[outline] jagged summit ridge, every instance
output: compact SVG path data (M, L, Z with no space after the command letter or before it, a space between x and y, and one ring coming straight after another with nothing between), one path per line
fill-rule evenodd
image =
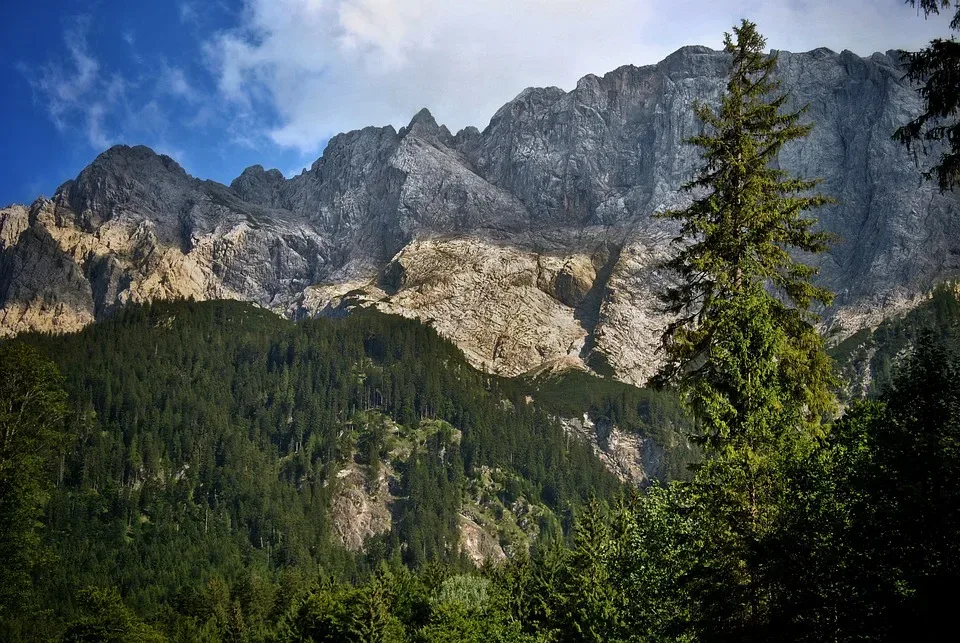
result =
M291 179L257 165L246 169L228 187L188 176L173 160L141 147L112 147L47 201L0 213L0 327L6 334L32 328L70 328L100 317L129 299L187 295L249 299L291 316L332 313L353 305L368 305L427 320L458 342L475 363L510 375L547 363L585 363L637 382L654 368L661 319L653 299L664 278L654 267L669 251L670 231L651 214L686 202L679 188L697 165L696 151L683 142L700 129L692 110L693 100L716 101L726 81L727 54L690 45L652 66L625 65L600 76L587 75L571 90L529 87L497 111L483 130L468 127L453 135L424 108L404 128L369 127L335 136L312 167ZM822 227L844 239L821 260L821 282L838 292L836 307L824 312L830 324L850 330L916 300L938 280L960 273L960 225L956 199L923 181L913 154L890 139L892 130L921 110L915 90L904 82L896 51L865 57L819 49L804 53L779 52L777 73L816 126L808 140L785 148L780 165L801 175L824 177L822 189L840 201L818 213Z

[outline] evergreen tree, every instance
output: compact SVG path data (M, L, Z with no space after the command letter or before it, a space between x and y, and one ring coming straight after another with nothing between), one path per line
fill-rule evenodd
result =
M684 581L696 566L699 553L696 546L701 534L688 483L674 483L666 486L656 484L618 508L614 526L614 549L612 553L612 575L625 599L626 622L635 641L687 641L692 639L690 630L693 600Z
M955 483L960 472L960 357L932 335L920 336L915 349L900 364L894 379L876 400L856 403L833 427L824 448L798 464L792 476L797 481L787 502L793 505L781 529L776 565L780 565L785 590L776 611L781 630L791 632L792 641L932 640L952 626L950 606L960 574L960 490Z
M607 510L596 501L591 501L584 509L578 518L574 535L574 545L566 564L565 597L565 613L570 623L565 629L564 640L582 642L621 641L624 625L620 611L621 602L610 568L612 541Z
M367 584L357 596L354 608L355 616L351 631L351 640L366 643L390 643L403 641L403 628L399 621L390 613L394 599L391 584L391 575L382 570L369 580Z
M55 365L29 346L8 342L0 344L0 562L0 638L14 637L13 633L6 630L8 619L26 608L35 609L31 575L48 552L41 539L40 530L44 507L49 498L52 488L50 471L63 442L63 425L67 412L67 397L62 388L62 379Z
M137 617L123 602L116 590L90 587L80 592L79 599L83 614L69 625L62 639L66 643L163 643L166 639L152 628L140 621Z
M662 215L680 222L679 253L665 265L679 276L679 284L665 292L666 307L675 317L663 336L666 362L656 381L676 384L698 423L698 439L708 457L697 473L696 488L707 534L698 590L712 610L704 615L714 633L737 638L759 637L769 602L761 552L763 540L776 523L778 503L788 483L781 465L810 451L821 434L820 419L833 408L831 366L809 310L814 303L829 304L832 294L810 282L817 270L792 258L791 251L818 253L826 249L830 236L812 229L816 221L803 213L831 202L830 198L812 192L819 181L794 177L774 164L784 144L806 137L811 127L800 122L805 110L785 111L788 98L773 75L777 57L764 55L766 41L746 19L724 38L725 50L731 57L731 75L717 112L700 103L695 110L706 129L689 141L701 149L704 165L685 189L701 194L687 208Z
M893 137L908 146L919 142L939 145L946 144L937 163L923 174L928 179L936 178L941 191L953 189L960 181L960 123L957 119L960 102L960 43L953 37L947 39L935 39L926 47L916 52L900 52L906 62L907 78L920 85L918 92L924 101L924 112L914 119L896 130ZM910 5L915 6L927 16L940 13L940 9L949 9L953 3L948 0L906 0ZM952 31L960 30L960 5L958 5L949 26Z
M292 572L312 578L318 572L361 583L382 559L422 566L439 559L464 566L459 545L460 514L468 480L486 469L502 471L513 482L511 503L521 496L539 509L522 529L553 539L562 538L559 519L592 493L608 500L619 485L583 441L571 440L551 413L535 404L506 402L515 385L472 369L455 346L417 322L366 311L339 320L315 319L295 324L249 304L237 302L160 302L121 309L111 319L70 335L25 335L16 342L0 342L0 403L0 430L21 421L12 445L38 447L25 459L4 451L0 478L6 479L11 461L31 465L15 494L0 495L1 600L36 596L40 601L0 613L0 640L55 636L80 615L76 589L87 586L120 587L126 606L175 641L230 636L260 641L278 622L293 623L309 590ZM372 481L389 472L394 496L392 530L369 540L364 552L347 551L337 538L334 499L340 488L338 472L365 462ZM60 433L41 395L31 393L21 415L18 404L37 382L60 387L55 368L38 355L48 355L65 375L59 400L76 411L64 434L62 457L34 438ZM412 632L427 624L427 612L404 598ZM337 593L330 601L360 605L360 595ZM397 423L404 406L410 406L414 424ZM41 548L51 553L49 565L35 566Z

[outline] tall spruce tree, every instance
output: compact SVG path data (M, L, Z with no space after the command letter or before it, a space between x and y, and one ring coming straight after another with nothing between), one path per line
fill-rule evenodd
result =
M809 452L821 434L821 417L833 408L831 367L809 308L816 303L829 304L832 294L810 282L817 270L796 260L790 252L824 252L831 238L812 229L816 221L803 214L832 200L813 191L819 181L796 178L776 166L777 155L786 143L806 137L812 126L800 123L805 110L785 111L788 98L773 75L777 57L763 53L767 42L746 19L723 40L731 61L731 75L717 112L702 103L694 107L705 128L689 141L701 149L703 164L695 178L684 187L696 196L689 207L662 215L680 222L677 255L665 265L679 276L678 284L663 293L667 310L676 317L662 336L666 360L657 377L658 382L676 384L698 423L698 438L707 456L693 483L705 524L704 559L695 591L703 604L717 609L702 615L716 634L738 638L762 636L772 581L764 577L763 542L777 524L778 502L785 490L784 461Z

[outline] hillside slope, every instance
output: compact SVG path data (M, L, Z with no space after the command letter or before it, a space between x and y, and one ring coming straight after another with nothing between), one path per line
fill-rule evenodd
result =
M626 483L679 474L691 456L673 402L600 379L560 407L541 384L504 380L475 371L457 348L420 323L367 310L344 319L291 322L246 302L168 302L122 308L110 319L74 334L21 336L60 366L72 411L65 456L54 474L58 486L48 508L46 537L59 559L57 574L38 579L40 592L67 598L86 585L121 586L141 613L176 599L177 589L214 576L234 582L238 574L286 567L351 576L389 557L416 567L433 560L468 566L517 554L561 538L575 508L591 497L612 499ZM594 422L627 435L641 447L628 454L607 449L627 466L621 469L592 436L569 430L570 419Z

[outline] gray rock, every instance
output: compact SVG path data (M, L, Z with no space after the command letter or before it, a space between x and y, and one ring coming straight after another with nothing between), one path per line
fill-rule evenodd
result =
M471 126L453 135L424 108L402 130L370 127L334 137L310 169L287 181L277 170L249 167L228 187L188 176L173 160L142 147L112 147L47 201L0 211L0 331L8 334L31 328L70 329L106 315L123 302L175 296L243 298L296 317L365 304L428 320L457 342L477 365L510 374L553 363L588 362L597 353L624 379L640 383L656 366L658 337L663 325L654 297L669 277L657 271L657 262L669 255L672 230L653 213L685 204L691 197L678 189L697 167L697 151L682 142L701 129L691 109L695 100L715 103L726 81L728 56L703 47L685 47L654 66L624 66L599 77L588 74L569 93L556 88L528 88L500 109L482 132ZM922 108L915 90L904 82L895 52L866 57L820 49L800 54L779 51L778 75L815 128L807 140L789 145L779 159L782 167L805 176L824 178L822 189L840 202L819 212L820 226L843 239L819 260L821 282L838 293L835 306L824 312L827 327L842 335L916 301L938 281L960 274L960 221L956 194L942 195L920 175L928 160L890 140L893 131Z
M286 179L278 169L264 170L262 165L254 165L244 170L241 175L231 182L230 187L239 197L245 201L268 208L280 208L284 207L281 194Z

